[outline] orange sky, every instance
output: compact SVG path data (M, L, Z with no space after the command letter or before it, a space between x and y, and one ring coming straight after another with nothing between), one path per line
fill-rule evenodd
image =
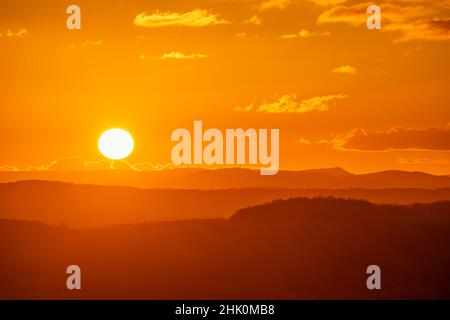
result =
M419 170L439 174L450 174L450 94L449 86L450 0L376 1L382 7L382 30L367 30L365 23L367 3L363 1L327 0L297 0L90 1L16 1L0 2L0 143L0 166L4 171L13 167L24 169L50 163L55 160L73 156L95 161L103 159L96 146L100 133L111 127L121 127L131 132L135 139L135 151L127 160L131 163L149 162L160 165L170 162L171 132L178 127L192 128L193 120L202 120L205 127L226 128L280 128L280 169L300 169L339 166L355 173L390 169ZM82 30L66 29L66 7L73 2L81 6Z

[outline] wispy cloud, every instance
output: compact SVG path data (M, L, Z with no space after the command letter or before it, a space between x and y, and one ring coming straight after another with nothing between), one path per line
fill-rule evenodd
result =
M323 7L333 6L341 4L350 1L348 0L306 0L315 4Z
M347 98L347 95L343 94L339 94L323 96L319 96L299 101L297 99L296 94L287 94L282 96L275 101L269 103L265 102L259 105L250 104L250 105L242 107L238 107L233 110L237 111L246 112L251 111L273 113L303 113L315 111L325 111L329 109L331 105L335 104L337 100Z
M170 59L192 60L202 59L207 58L207 55L206 54L196 53L188 54L184 54L180 52L170 52L172 53L167 53L162 55L160 58L161 60Z
M147 162L145 162L134 164L124 160L118 160L114 161L105 159L97 161L89 161L77 156L72 156L52 161L52 162L35 166L31 166L24 168L20 168L10 165L0 166L0 171L74 171L82 171L105 170L121 170L144 171L148 171L161 170L176 167L172 163L166 164L158 164Z
M244 23L248 24L261 25L262 21L262 19L256 14L251 17L245 20Z
M149 162L141 162L143 163L138 163L133 166L136 170L141 171L152 171L156 170L156 171L173 168L176 167L176 166L171 163L161 164L156 164Z
M368 131L360 128L352 130L349 132L336 135L329 143L333 145L335 149L355 151L378 151L401 150L423 150L446 151L450 151L450 125L442 128L428 128L424 129L402 128L396 128L386 131Z
M446 41L450 40L450 19L448 16L448 9L450 9L450 1L420 0L416 1L398 1L394 3L388 2L380 4L383 24L381 29L384 31L400 32L400 37L394 40L394 43L400 42L423 41ZM346 23L355 26L366 24L367 16L366 10L370 3L358 3L350 5L340 5L331 7L323 12L317 19L317 24L338 23ZM442 18L443 13L447 15L447 18Z
M197 53L185 54L181 52L176 51L176 52L165 53L158 57L153 57L149 55L145 54L140 55L140 60L145 60L149 59L156 60L195 60L208 58L206 54Z
M328 36L332 34L329 32L312 32L305 29L304 29L299 32L294 34L284 34L279 36L279 38L284 39L306 38L317 37L319 37Z
M282 34L284 35L280 35L279 38L282 39L294 39L299 37L299 35L297 34Z
M156 11L150 14L144 12L137 15L133 21L136 26L153 28L157 27L178 26L203 27L211 25L228 24L231 22L223 19L219 19L219 14L214 14L207 10L203 9L197 9L195 10L183 13L173 12L164 12Z
M401 23L391 24L387 26L385 30L392 31L399 31L402 33L401 37L395 40L394 42L428 41L446 41L450 40L450 19L433 19L435 20L422 21L411 23Z
M6 33L2 34L0 32L0 37L4 36L3 35L8 38L21 38L26 36L30 33L29 32L26 28L22 28L16 31L9 30L9 29L4 32Z
M262 11L272 9L276 9L280 10L284 9L293 2L290 0L265 0L260 3L259 8Z
M298 138L298 139L294 141L296 143L306 145L311 145L312 143L311 141L303 138Z
M343 66L337 67L332 70L333 73L342 74L344 74L355 75L357 72L356 68L349 65L345 65Z
M83 43L82 43L81 47L84 48L82 47L93 46L99 46L103 44L103 40L99 40L93 41L88 40Z
M367 8L371 3L359 3L352 5L345 5L335 6L325 11L318 18L316 22L320 24L341 22L353 25L358 25L365 24L368 16L366 12ZM434 8L416 5L417 6L404 6L388 3L380 4L383 21L396 22L404 22L409 21L426 16L435 12Z
M93 41L89 40L87 40L85 41L79 45L73 44L69 44L67 47L71 49L79 48L94 47L98 46L103 45L103 41L101 40L97 40Z

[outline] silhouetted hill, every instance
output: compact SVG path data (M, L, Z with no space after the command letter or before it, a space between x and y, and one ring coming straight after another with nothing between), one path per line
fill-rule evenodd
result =
M412 218L419 216L423 217L434 214L439 214L443 216L450 215L449 207L450 201L440 201L427 204L419 203L408 205L380 204L375 204L367 201L354 199L348 200L331 197L321 198L297 198L285 200L275 200L268 204L263 204L245 208L239 210L229 219L233 223L248 223L253 225L257 223L263 223L267 224L282 223L286 221L290 222L296 219L319 219L328 223L334 217L340 220L344 218L351 218L354 220L363 219L367 221L376 221L379 217L383 218L387 215L393 218L401 217ZM302 212L301 216L298 212ZM339 211L339 215L335 214Z
M25 181L21 182L0 184L0 218L7 219L37 220L52 224L65 223L71 226L94 226L166 220L173 220L197 218L228 218L238 209L249 206L263 203L277 199L286 199L294 197L336 196L342 198L353 198L370 200L374 202L393 203L430 202L442 200L450 200L450 188L433 190L427 189L354 189L332 190L310 189L262 188L228 189L224 190L187 190L165 189L140 189L128 187L121 187L86 185L80 185L69 183L37 181Z
M99 229L75 229L48 226L34 222L0 221L0 298L7 299L31 298L176 299L434 299L450 299L450 256L447 252L450 241L450 201L407 206L389 205L377 205L363 201L322 198L284 200L240 210L229 220L211 220L166 222L121 226ZM65 270L70 263L80 265L82 272L82 291L70 291L65 288L66 278ZM366 287L366 268L373 264L380 265L382 290L369 291Z
M281 171L275 176L261 176L259 170L237 168L210 170L187 168L154 171L111 170L99 171L56 171L0 172L0 182L10 182L22 180L45 180L71 182L85 184L119 185L146 188L164 188L215 189L250 187L273 187L337 189L344 188L437 188L450 187L450 176L436 176L421 172L388 171L365 174L352 174L340 168L306 170L302 171Z

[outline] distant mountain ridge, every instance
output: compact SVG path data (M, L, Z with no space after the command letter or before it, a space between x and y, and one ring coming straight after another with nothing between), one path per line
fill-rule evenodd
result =
M211 170L187 168L153 171L112 170L98 171L18 171L0 172L0 182L11 182L23 180L47 180L91 184L132 186L143 188L212 189L262 187L311 188L339 189L344 188L443 188L450 187L450 176L439 176L421 172L412 172L393 170L362 174L352 174L341 168L315 169L299 171L281 171L273 176L261 176L258 170L253 170L240 168L218 169Z

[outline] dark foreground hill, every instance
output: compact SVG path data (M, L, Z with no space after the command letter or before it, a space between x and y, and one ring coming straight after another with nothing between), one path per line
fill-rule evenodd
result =
M450 201L407 206L389 205L377 205L364 201L327 198L304 199L298 198L239 210L230 220L199 220L130 225L98 229L71 229L46 225L36 222L0 221L0 299L36 298L211 299L405 299L450 299ZM82 272L82 291L67 291L66 286L66 267L72 264L80 265ZM374 264L381 266L381 291L369 291L366 287L366 267Z
M158 221L213 218L228 218L237 210L241 208L268 202L277 199L286 199L296 197L334 196L341 198L350 198L363 199L379 203L398 203L431 202L443 200L450 200L450 188L436 189L312 189L256 188L216 190L146 189L140 189L129 187L82 185L58 182L34 181L21 182L0 184L0 219L35 220L51 224L57 224L64 223L72 227L95 227L108 225Z

